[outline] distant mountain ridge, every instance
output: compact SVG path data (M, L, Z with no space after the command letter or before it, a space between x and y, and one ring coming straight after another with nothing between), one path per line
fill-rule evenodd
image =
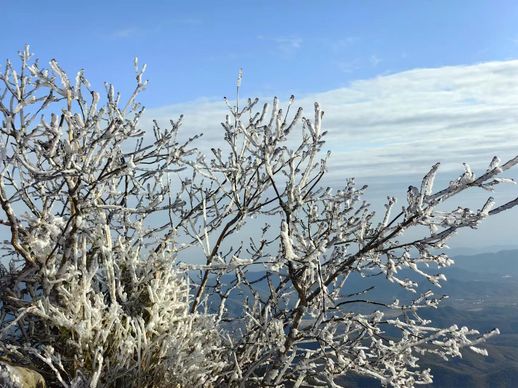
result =
M453 256L455 263L455 267L467 270L473 272L477 272L489 274L500 274L503 276L509 275L518 278L518 249L511 250L504 250L494 253L486 253L471 255L463 255Z

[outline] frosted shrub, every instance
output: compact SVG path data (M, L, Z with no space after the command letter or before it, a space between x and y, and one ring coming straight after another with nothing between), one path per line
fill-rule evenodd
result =
M487 354L482 344L499 330L483 334L462 326L439 327L421 317L421 310L438 307L444 296L436 296L426 285L440 286L447 279L440 271L454 263L444 252L446 241L460 228L474 228L485 218L516 206L518 198L499 205L490 197L475 211L461 206L448 210L452 196L478 187L490 191L506 180L501 174L518 163L518 156L504 163L495 157L478 177L466 163L463 174L438 191L433 185L440 166L436 163L417 186L410 186L405 203L398 207L394 198L388 198L383 216L377 218L362 197L366 187L358 188L350 178L340 190L323 187L329 154L321 155L324 144L323 112L317 103L311 118L304 117L301 109L292 111L293 96L283 111L278 100L258 108L258 100L228 102L229 113L222 124L224 145L207 156L192 147L197 135L182 143L176 138L182 120L141 130L138 123L144 109L135 100L146 84L136 60L137 88L125 104L110 84L104 97L92 89L81 70L72 81L53 59L49 70L40 68L27 51L21 52L22 67L17 72L9 61L0 76L0 110L3 116L0 140L0 203L3 213L1 222L10 235L3 247L10 264L1 267L0 353L19 363L37 366L50 382L64 386L201 386L338 387L350 375L368 376L387 386L408 387L433 381L430 371L419 366L422 357L431 354L447 360L461 356L464 350ZM350 279L370 279L379 277L407 291L407 298L378 300L371 295L373 286L350 288ZM204 262L194 265L184 257L195 252ZM244 226L251 223L254 233L251 237ZM295 127L302 137L295 143Z
M69 275L61 279L48 269L46 281L54 285L56 301L48 297L38 300L34 314L43 319L45 329L49 332L47 341L44 331L39 343L46 344L45 353L60 355L54 359L63 370L58 373L76 377L71 381L73 386L86 379L91 385L110 386L157 386L170 387L179 384L188 386L209 385L222 367L219 336L214 320L210 317L189 312L189 289L186 280L172 270L170 260L152 257L146 260L142 260L121 243L95 257L89 264L87 257L67 267L66 271Z
M99 94L91 89L80 71L73 84L56 62L51 60L51 72L39 69L37 62L31 64L28 50L21 53L22 69L18 74L8 62L1 79L5 87L0 107L3 114L0 200L12 238L4 248L12 258L9 271L2 266L2 341L0 351L19 362L37 365L45 371L47 379L65 386L188 386L211 385L224 365L225 356L221 354L221 336L213 316L190 311L190 289L187 274L175 268L177 249L169 229L150 223L149 218L167 218L184 213L184 202L174 192L168 175L185 167L192 150L174 140L180 122L172 123L168 130L155 129L150 137L135 127L143 110L133 99L144 86L141 69L137 68L137 88L124 108L119 107L119 97L109 84L103 106Z

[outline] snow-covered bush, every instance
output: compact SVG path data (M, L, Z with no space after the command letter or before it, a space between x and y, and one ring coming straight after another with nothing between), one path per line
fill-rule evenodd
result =
M224 365L218 331L211 316L189 313L189 290L187 281L172 270L170 259L166 257L141 259L137 251L132 253L131 246L120 242L89 262L86 253L81 261L67 265L66 276L58 276L52 269L46 268L46 281L56 288L55 295L38 300L33 313L45 322L45 329L37 343L45 344L43 361L59 364L61 371L55 372L75 377L71 385L87 381L90 386L156 386L171 387L180 384L187 386L210 385Z
M99 94L89 90L89 84L79 72L73 84L55 61L51 62L52 71L40 69L27 51L21 52L22 68L19 74L8 64L1 78L5 87L0 107L3 114L0 202L7 218L2 222L10 228L11 239L5 248L12 259L9 272L5 267L2 276L2 342L0 351L20 362L34 363L44 370L48 378L65 386L184 386L211 385L225 365L225 356L221 354L221 334L213 316L190 312L190 289L187 274L174 268L177 250L170 228L154 225L149 219L182 214L184 203L179 196L185 188L178 190L170 186L168 174L184 168L191 151L186 144L178 144L175 139L179 123L172 123L168 130L154 129L154 136L145 136L136 126L142 110L133 98L146 84L141 81L142 71L137 67L138 83L134 94L124 108L119 107L119 99L111 86L107 86L107 100L101 105Z
M377 220L352 178L338 191L319 186L325 181L327 155L320 156L325 137L320 106L316 103L312 120L303 116L301 108L290 113L293 97L284 111L276 100L257 109L258 99L232 105L223 124L225 147L213 149L210 157L192 148L197 135L182 143L176 138L181 121L170 121L170 128L139 129L143 109L135 100L145 83L136 61L137 88L125 104L109 84L104 98L91 89L81 70L72 81L53 59L47 71L31 60L28 49L21 53L22 65L18 72L9 62L1 74L0 109L2 113L0 195L2 222L10 236L3 246L10 262L1 272L0 354L20 363L36 365L49 379L64 386L338 386L341 377L356 374L373 377L385 385L410 386L431 381L430 371L419 368L420 357L431 353L447 359L458 356L465 347L485 355L479 344L498 331L482 334L464 327L439 328L420 316L420 309L437 307L441 299L423 286L446 281L440 270L454 263L443 251L445 241L460 228L475 227L482 219L517 205L518 198L497 206L491 197L476 212L466 208L447 209L449 199L473 187L491 190L503 181L499 176L518 162L518 156L502 164L496 157L478 178L467 164L463 175L438 191L432 187L440 164L434 165L418 187L409 187L407 202L397 212L394 198L388 198L385 214ZM352 279L381 277L414 295L404 300L381 300L370 297L372 286L352 290L347 286ZM205 263L195 265L184 257L195 251ZM291 132L301 125L302 137L294 147Z

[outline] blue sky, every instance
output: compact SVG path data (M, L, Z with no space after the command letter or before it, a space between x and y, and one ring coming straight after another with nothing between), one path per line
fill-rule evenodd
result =
M3 24L0 45L2 55L11 57L24 43L30 43L35 53L45 61L55 56L70 72L84 66L93 81L110 81L121 88L132 75L132 58L137 55L148 65L149 91L143 98L149 107L205 97L220 97L231 89L237 69L242 66L246 73L246 91L253 95L262 95L319 92L347 85L351 81L414 68L475 63L516 58L518 51L518 2L510 0L430 1L252 1L92 1L77 4L70 1L2 1Z
M435 161L442 160L441 179L446 183L462 172L463 160L482 171L495 153L506 159L517 155L518 144L518 2L509 0L478 1L299 1L96 1L76 3L70 1L26 2L2 2L3 21L0 48L1 57L14 59L18 50L27 42L44 64L55 57L69 73L85 67L88 78L99 88L107 80L126 93L133 87L133 56L148 64L147 77L151 83L140 99L148 108L148 118L168 119L186 113L185 127L187 132L205 132L205 145L213 145L221 138L218 124L225 113L222 96L233 96L236 74L240 67L244 67L243 95L269 98L275 95L285 99L293 93L305 108L318 99L326 112L324 123L329 131L329 145L334 155L331 163L330 182L337 185L346 176L355 176L371 185L371 199L380 205L386 195L403 195L408 184L414 184ZM460 239L459 245L483 244L490 245L518 241L514 212L491 221L474 237ZM516 186L505 188L501 201L517 195ZM485 192L470 197L472 207L484 202Z

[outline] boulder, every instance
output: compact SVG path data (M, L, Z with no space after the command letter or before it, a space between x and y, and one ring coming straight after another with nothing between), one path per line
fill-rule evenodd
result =
M41 374L31 369L24 367L12 365L4 361L0 361L0 387L5 388L46 388L45 380Z

